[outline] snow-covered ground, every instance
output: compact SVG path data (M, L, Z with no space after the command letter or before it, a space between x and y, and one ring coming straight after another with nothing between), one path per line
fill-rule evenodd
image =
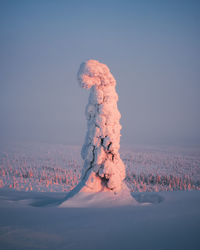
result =
M65 192L74 188L80 180L81 172L83 165L80 155L80 147L76 146L70 146L54 144L36 143L14 143L6 145L0 146L0 187L24 191L55 192ZM156 192L161 191L186 190L200 190L200 148L154 147L142 147L137 146L130 148L121 148L121 156L126 166L127 176L125 181L130 190L141 192L152 191Z
M70 190L79 182L83 162L80 157L80 147L61 145L53 145L42 143L8 143L0 146L0 249L61 249L73 250L80 249L94 250L99 249L111 250L148 249L169 250L200 249L200 240L199 236L200 226L200 148L144 147L121 148L121 156L127 169L126 183L132 192L133 205L127 203L122 206L112 205L107 195L109 206L102 206L101 201L102 196L90 197L90 202L95 201L96 206L71 208L68 202L67 206L56 206L57 201L62 201ZM82 202L88 202L88 197L81 196ZM98 206L97 199L100 205Z
M55 206L45 207L36 206L42 201L54 200L64 198L65 193L52 193L26 192L11 190L7 190L0 189L0 249L11 250L43 249L76 250L130 250L134 249L141 250L186 250L190 249L195 250L200 250L200 240L199 236L200 228L200 195L199 191L184 191L168 192L164 191L159 193L148 192L135 194L136 199L140 202L152 203L152 205L130 206L102 208L60 208Z

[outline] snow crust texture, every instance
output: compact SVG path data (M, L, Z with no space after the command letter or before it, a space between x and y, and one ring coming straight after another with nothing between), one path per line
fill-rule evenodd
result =
M120 134L121 126L119 121L121 116L117 106L118 96L115 89L116 82L108 67L106 65L94 60L90 60L81 64L78 74L78 79L79 83L82 88L90 89L89 100L85 112L87 120L87 132L84 144L82 148L81 155L84 161L83 178L85 178L92 175L92 179L88 178L89 183L94 182L101 181L101 189L103 188L115 191L120 191L123 185L123 181L125 177L125 166L121 159L119 154L120 142ZM99 184L98 189L100 189ZM99 191L101 190L94 190Z

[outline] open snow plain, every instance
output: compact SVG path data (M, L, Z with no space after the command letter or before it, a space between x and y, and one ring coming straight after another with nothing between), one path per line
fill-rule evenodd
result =
M200 240L199 236L200 226L200 148L148 147L121 148L121 156L127 168L127 175L126 182L138 204L133 206L107 207L63 208L53 205L43 206L51 201L56 201L65 197L67 193L77 185L81 175L82 161L80 157L80 148L63 145L53 145L41 143L14 143L0 146L0 249L157 249L161 250L170 249L200 249Z

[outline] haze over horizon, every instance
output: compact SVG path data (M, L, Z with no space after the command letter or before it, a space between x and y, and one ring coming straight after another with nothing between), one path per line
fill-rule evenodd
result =
M83 144L86 131L85 107L88 99L88 91L84 91L78 86L77 77L77 72L81 63L89 59L94 59L106 64L110 69L117 82L117 92L119 96L118 106L121 114L122 133L121 144L157 144L200 145L200 83L200 64L199 60L200 44L200 2L195 0L141 1L112 1L78 1L33 0L27 1L1 0L0 5L0 35L0 51L1 55L0 68L0 141L18 140L43 141L51 143Z

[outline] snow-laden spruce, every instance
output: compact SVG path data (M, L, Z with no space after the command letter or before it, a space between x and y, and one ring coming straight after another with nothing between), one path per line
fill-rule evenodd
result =
M86 106L87 132L81 154L84 161L83 178L87 179L85 187L85 191L94 192L107 190L120 191L124 185L123 181L125 177L125 167L120 157L119 151L120 145L120 134L121 126L119 122L121 116L117 106L118 96L115 89L116 82L108 67L106 65L94 60L89 60L86 62L81 64L78 74L78 80L82 88L90 89L90 93L88 105Z

